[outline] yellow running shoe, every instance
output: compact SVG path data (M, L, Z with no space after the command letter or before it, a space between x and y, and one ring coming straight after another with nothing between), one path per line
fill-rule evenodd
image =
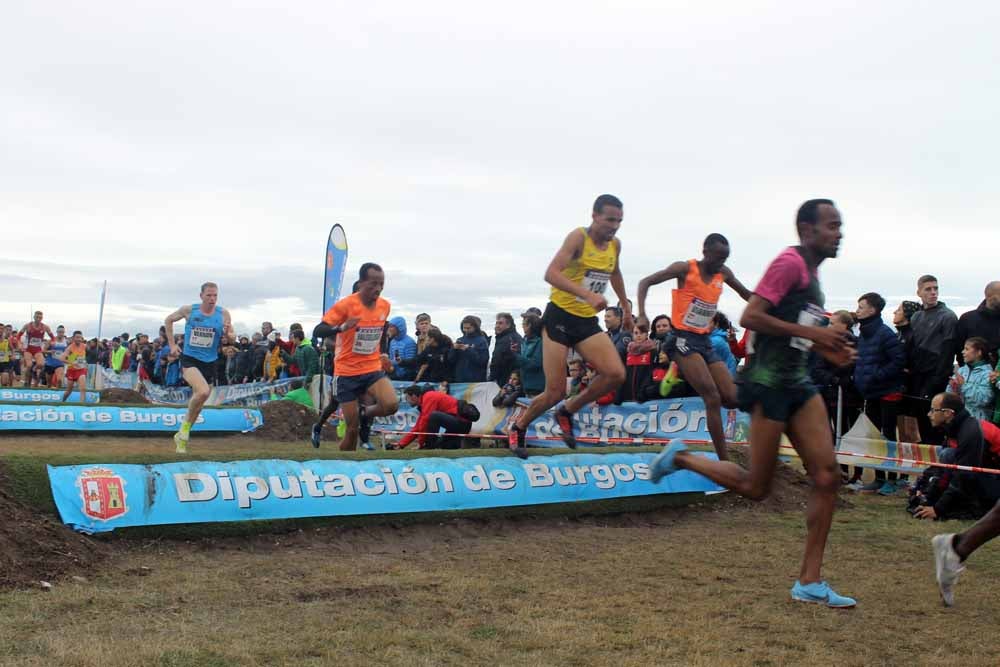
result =
M187 453L188 436L179 431L180 432L175 433L173 438L175 443L175 452L179 454L183 454Z

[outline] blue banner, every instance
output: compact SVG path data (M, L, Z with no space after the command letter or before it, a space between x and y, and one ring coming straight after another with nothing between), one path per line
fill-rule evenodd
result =
M107 368L96 366L95 386L100 389L135 389L138 383L138 376L137 372L128 371L117 373Z
M144 407L50 405L28 406L21 404L0 404L0 430L100 431L131 431L136 432L177 430L186 412L186 408ZM207 409L202 411L193 430L197 431L248 432L258 427L264 422L260 410L233 408L228 409Z
M574 415L576 438L597 438L601 440L631 439L636 444L641 444L644 438L662 439L679 438L695 440L711 440L707 429L706 410L700 397L685 398L602 406L592 404ZM561 431L556 422L553 409L531 423L527 431L527 442L536 446L551 446L562 447ZM750 415L734 409L721 409L726 441L735 442L747 442L749 435ZM505 432L524 410L526 403L509 409L496 426L496 433ZM628 443L613 443L619 445Z
M186 386L170 387L156 384L145 379L142 383L142 394L153 403L167 405L186 405L190 400L192 393L191 388Z
M0 402L61 402L64 390L55 389L0 388ZM100 401L99 394L96 390L86 392L86 403L96 403ZM69 397L68 402L80 402L80 395L78 391L74 391Z
M304 380L301 376L270 382L259 382L211 387L211 393L205 404L210 406L227 405L237 405L251 407L258 407L268 402L282 397L290 391L293 383ZM153 403L168 405L186 405L190 399L192 394L190 387L164 387L148 381L142 381L142 392Z
M428 458L412 460L314 460L310 461L260 460L223 463L194 461L152 465L119 464L48 467L51 489L63 522L82 532L107 532L121 527L168 524L460 510L585 501L658 494L718 492L721 488L691 471L678 471L654 485L648 481L648 466L653 454L578 454L518 459L511 457Z
M339 299L348 257L348 247L344 230L341 225L337 224L331 228L325 255L324 272L323 313L324 315Z
M710 441L704 404L700 397L691 397L614 405L600 406L594 403L574 415L575 433L578 438L625 439L641 445L644 438L661 439L679 438ZM514 408L493 408L491 402L475 401L482 417L472 432L478 434L504 434L525 409L528 400L523 400ZM562 447L561 430L556 423L554 409L534 420L527 430L526 444L538 447ZM413 428L420 413L400 397L399 408L395 415L375 418L372 431L403 431ZM729 442L747 442L749 435L750 415L734 409L722 409L722 416L726 438ZM490 391L486 395L491 397L500 390L495 383L456 384L450 385L450 394L472 402L477 387L489 385ZM399 392L411 383L393 382ZM594 443L580 442L581 446L594 446ZM614 445L625 445L629 443L621 442Z

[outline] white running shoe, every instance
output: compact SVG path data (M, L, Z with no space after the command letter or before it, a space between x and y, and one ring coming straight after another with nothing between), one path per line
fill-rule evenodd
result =
M936 577L944 605L949 607L953 605L954 599L953 587L957 582L960 573L964 571L960 556L956 553L953 547L954 534L940 534L935 536L931 540L935 558L936 572Z

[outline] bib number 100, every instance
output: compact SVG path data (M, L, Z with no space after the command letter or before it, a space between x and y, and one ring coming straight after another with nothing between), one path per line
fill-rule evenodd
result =
M582 286L588 291L597 294L604 294L610 279L611 273L588 270L584 275L582 282ZM578 301L585 302L585 300L578 297Z

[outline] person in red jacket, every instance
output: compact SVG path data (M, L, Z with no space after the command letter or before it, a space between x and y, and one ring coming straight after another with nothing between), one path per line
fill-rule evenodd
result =
M478 420L478 410L472 405L459 400L446 393L432 390L424 391L417 385L412 385L404 390L404 398L413 407L420 409L420 416L412 430L403 437L397 447L405 448L417 439L420 449L459 449L461 444L461 436L470 432L473 422ZM444 427L444 434L428 436L427 433L437 434Z

